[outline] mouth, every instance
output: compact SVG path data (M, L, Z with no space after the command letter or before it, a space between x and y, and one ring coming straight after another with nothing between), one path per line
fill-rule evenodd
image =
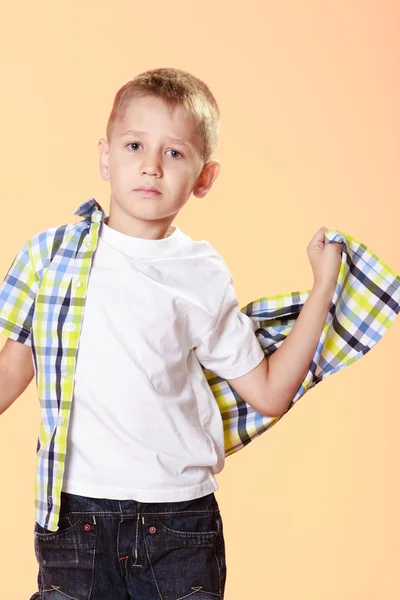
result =
M162 193L157 190L153 188L148 189L144 188L138 188L133 190L133 191L139 195L146 197L156 197L160 195Z

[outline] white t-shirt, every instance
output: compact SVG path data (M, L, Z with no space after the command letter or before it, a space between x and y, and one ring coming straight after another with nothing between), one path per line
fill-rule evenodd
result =
M240 377L254 368L265 358L249 317L241 312L233 287L233 279L225 262L207 240L194 241L177 226L167 238L156 240L133 237L120 232L103 223L89 278L84 316L77 358L73 400L67 440L67 454L62 489L66 492L97 498L130 499L145 502L183 501L203 496L219 489L214 476L223 469L225 459L223 425L221 413L200 364L226 379Z

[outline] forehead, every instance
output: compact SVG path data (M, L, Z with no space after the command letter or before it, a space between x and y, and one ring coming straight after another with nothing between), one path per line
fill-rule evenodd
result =
M149 97L138 97L131 100L128 105L124 108L122 117L117 126L117 134L122 135L129 130L140 131L149 136L181 139L191 146L198 147L197 128L197 124L193 116L188 113L183 107L179 105L172 107L159 98Z

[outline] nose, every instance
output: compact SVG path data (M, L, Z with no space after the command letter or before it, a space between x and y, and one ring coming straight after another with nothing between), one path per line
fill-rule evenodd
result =
M161 172L161 167L159 159L155 153L147 153L143 158L141 169L142 175L155 175L160 176Z

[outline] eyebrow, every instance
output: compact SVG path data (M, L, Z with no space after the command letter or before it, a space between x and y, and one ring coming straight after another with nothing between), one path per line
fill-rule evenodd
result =
M183 140L179 138L177 138L171 137L167 135L165 139L181 144L189 148L190 148L191 145ZM144 132L136 130L127 130L120 136L123 137L129 135L148 135Z

